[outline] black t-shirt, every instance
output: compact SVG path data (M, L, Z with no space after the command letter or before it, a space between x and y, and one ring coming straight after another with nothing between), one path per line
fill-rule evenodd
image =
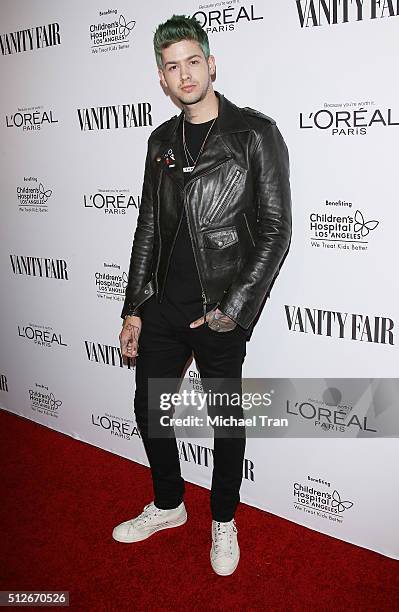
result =
M171 256L165 287L165 297L171 303L187 318L191 321L203 315L203 306L202 291L187 222L185 208ZM186 144L192 156L196 160L205 137L214 119L206 122L197 124L191 123L186 120L185 127ZM191 172L184 172L183 177L185 185L191 176ZM189 164L184 154L183 166L193 165L192 160L188 156ZM215 131L217 118L203 148L207 148L209 136ZM209 312L217 303L206 305L206 311ZM182 140L182 122L181 120L179 136Z

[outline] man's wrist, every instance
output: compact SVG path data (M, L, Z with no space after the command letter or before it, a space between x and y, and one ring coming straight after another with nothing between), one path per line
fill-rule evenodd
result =
M123 318L125 322L129 317L140 317L140 314L137 312L133 312L131 313L125 314Z
M217 308L221 313L228 317L233 321L236 323L238 322L229 315L222 310L218 304Z

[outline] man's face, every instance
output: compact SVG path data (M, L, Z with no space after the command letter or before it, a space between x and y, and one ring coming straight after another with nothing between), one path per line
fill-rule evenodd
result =
M169 90L170 94L174 96L184 104L193 104L204 98L211 84L211 74L213 74L215 69L215 62L214 58L211 54L207 61L198 42L191 40L182 40L162 50L162 54L163 70L158 69L159 75L163 86Z

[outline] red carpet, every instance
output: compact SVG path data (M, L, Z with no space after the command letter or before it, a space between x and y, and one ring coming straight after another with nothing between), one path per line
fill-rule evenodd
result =
M184 526L156 534L145 542L126 544L116 543L111 536L114 525L138 513L152 498L150 475L147 468L4 411L0 410L2 475L1 483L2 545L0 575L0 590L70 590L70 609L90 611L165 610L234 610L307 611L311 610L358 611L399 611L399 563L378 554L318 533L272 515L241 504L236 516L241 550L241 562L232 577L220 577L213 573L209 560L210 536L210 515L207 490L187 483L186 505L190 519Z

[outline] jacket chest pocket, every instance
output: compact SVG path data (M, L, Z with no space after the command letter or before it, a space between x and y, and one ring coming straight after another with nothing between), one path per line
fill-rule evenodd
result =
M230 226L230 227L217 230L208 231L203 234L203 242L207 259L212 269L224 267L234 264L238 264L239 256L239 242L236 226Z
M212 204L204 216L203 221L204 226L208 225L223 214L226 207L231 200L238 186L243 171L241 168L235 167L231 173L227 176L225 185L218 197Z

